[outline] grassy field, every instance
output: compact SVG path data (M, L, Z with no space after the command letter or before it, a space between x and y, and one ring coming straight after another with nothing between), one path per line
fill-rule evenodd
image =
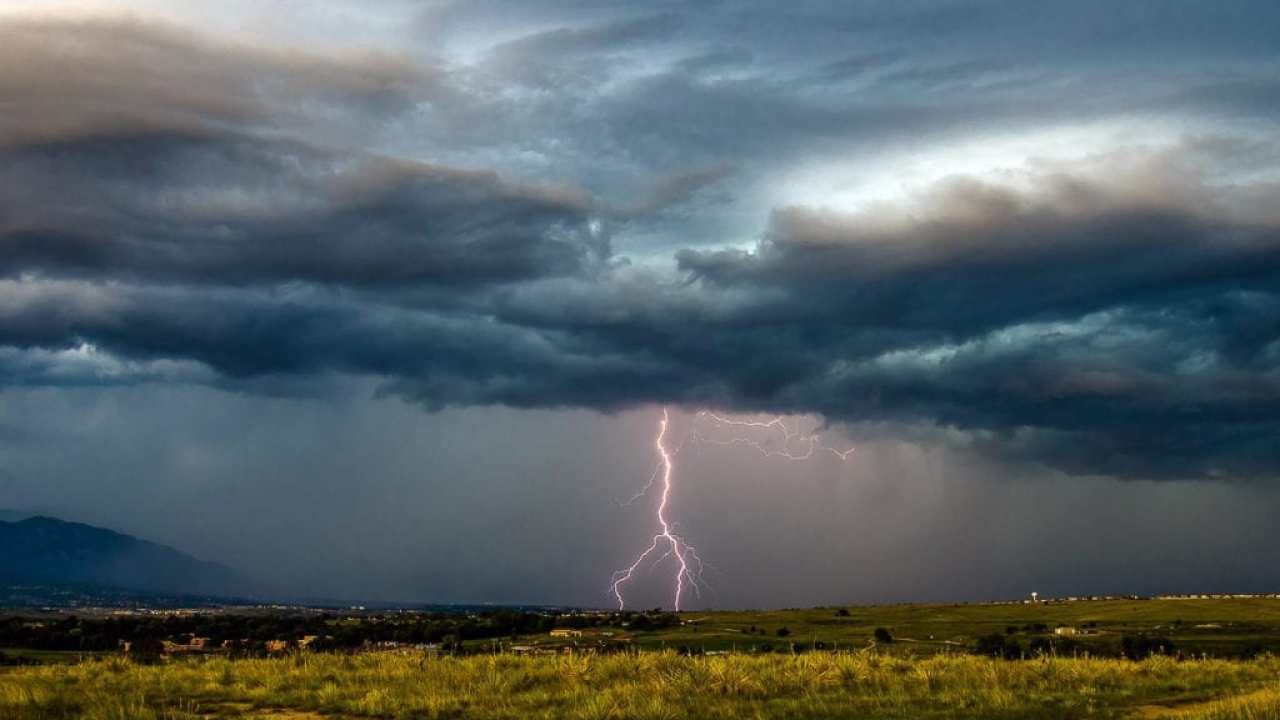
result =
M877 627L887 628L896 640L892 647L880 646L878 651L915 655L964 652L982 635L1001 633L1027 647L1036 638L1052 637L1054 628L1066 625L1090 632L1072 639L1081 653L1112 654L1125 634L1146 634L1169 638L1184 655L1249 656L1269 652L1280 656L1280 599L1244 598L1240 599L1155 600L1115 600L1018 604L904 605L747 612L686 612L681 626L641 632L614 632L613 636L645 649L749 650L769 646L775 649L821 645L843 651L867 648ZM548 644L547 638L524 637L519 641ZM584 630L585 640L602 635L600 630ZM783 627L788 631L784 638L777 635Z
M13 720L251 717L301 720L318 716L388 718L671 718L1104 718L1149 717L1235 719L1280 718L1280 661L1270 657L1251 661L1150 659L1139 662L1106 659L1052 658L1013 662L966 656L898 657L872 653L691 657L651 651L624 655L432 657L394 654L338 655L310 654L258 660L204 659L145 666L114 658L78 664L8 669L0 674L0 717Z
M582 635L566 639L542 634L467 643L471 651L499 651L517 644L545 654L516 655L505 653L453 657L403 651L344 654L305 652L264 659L230 659L224 656L175 657L154 665L136 664L115 653L101 656L9 650L47 665L0 668L0 717L4 720L133 720L249 717L300 720L319 718L639 718L1131 718L1280 719L1280 599L1221 599L1217 600L1119 600L1030 604L910 605L748 612L684 612L675 626L647 629L611 624L582 628ZM1069 653L1002 661L972 654L978 638L995 634L1029 648L1035 639L1055 639L1054 627L1070 626L1090 633L1072 639ZM1123 637L1156 636L1172 640L1178 657L1158 656L1139 661L1111 658ZM588 651L603 642L626 652L599 655ZM890 631L894 642L873 641L877 627ZM589 614L567 619L592 622L603 617ZM574 655L553 653L576 643Z
M105 655L107 653L93 652L63 651L37 650L26 648L0 648L0 657L32 664L72 664Z

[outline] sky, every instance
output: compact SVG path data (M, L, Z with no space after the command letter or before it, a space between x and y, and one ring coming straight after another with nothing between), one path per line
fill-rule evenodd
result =
M0 504L120 529L243 569L289 592L355 600L612 605L611 573L627 566L657 533L661 483L635 498L661 466L654 440L667 407L673 483L664 515L703 560L702 582L685 607L752 607L1122 593L1276 591L1280 465L1280 7L1265 1L891 2L301 1L7 0L0 9ZM803 463L756 450L804 450L756 427L733 443L702 411L761 423L773 418L850 456L819 452ZM672 605L672 558L640 568L624 589L634 607Z

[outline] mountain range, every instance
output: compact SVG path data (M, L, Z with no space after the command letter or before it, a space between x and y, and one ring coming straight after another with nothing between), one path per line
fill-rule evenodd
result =
M173 548L102 528L40 515L0 509L0 586L89 586L146 592L199 595L229 595L243 590L247 584L237 572L224 565L200 560Z

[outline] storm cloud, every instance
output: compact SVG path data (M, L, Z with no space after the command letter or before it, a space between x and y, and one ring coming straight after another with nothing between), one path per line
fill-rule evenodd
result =
M1280 153L1274 123L1274 61L1244 9L1203 27L1150 3L1151 36L1138 46L1086 31L1099 8L1073 13L1067 34L1097 50L1090 62L1072 62L1047 25L1013 16L998 4L910 3L907 10L798 12L682 7L636 16L586 7L572 19L539 10L540 21L492 32L493 17L476 8L438 7L408 24L436 44L397 40L387 48L280 47L221 39L216 30L131 18L0 18L0 134L0 383L10 386L201 384L248 395L321 393L337 375L430 409L477 405L617 411L653 403L820 415L855 437L893 426L1001 460L1044 465L1069 474L1138 479L1195 478L1275 479L1280 473ZM1178 66L1176 38L1195 30L1206 53L1196 67ZM964 44L993 25L1017 26L997 53ZM940 171L928 157L962 158ZM904 190L882 175L911 175Z

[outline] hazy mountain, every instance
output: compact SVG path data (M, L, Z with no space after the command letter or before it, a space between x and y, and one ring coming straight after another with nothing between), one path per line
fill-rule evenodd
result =
M169 547L105 529L43 516L36 516L12 521L0 520L0 585L91 585L154 592L193 594L228 594L243 590L244 583L235 571L216 563L202 561ZM23 515L4 510L0 518Z

